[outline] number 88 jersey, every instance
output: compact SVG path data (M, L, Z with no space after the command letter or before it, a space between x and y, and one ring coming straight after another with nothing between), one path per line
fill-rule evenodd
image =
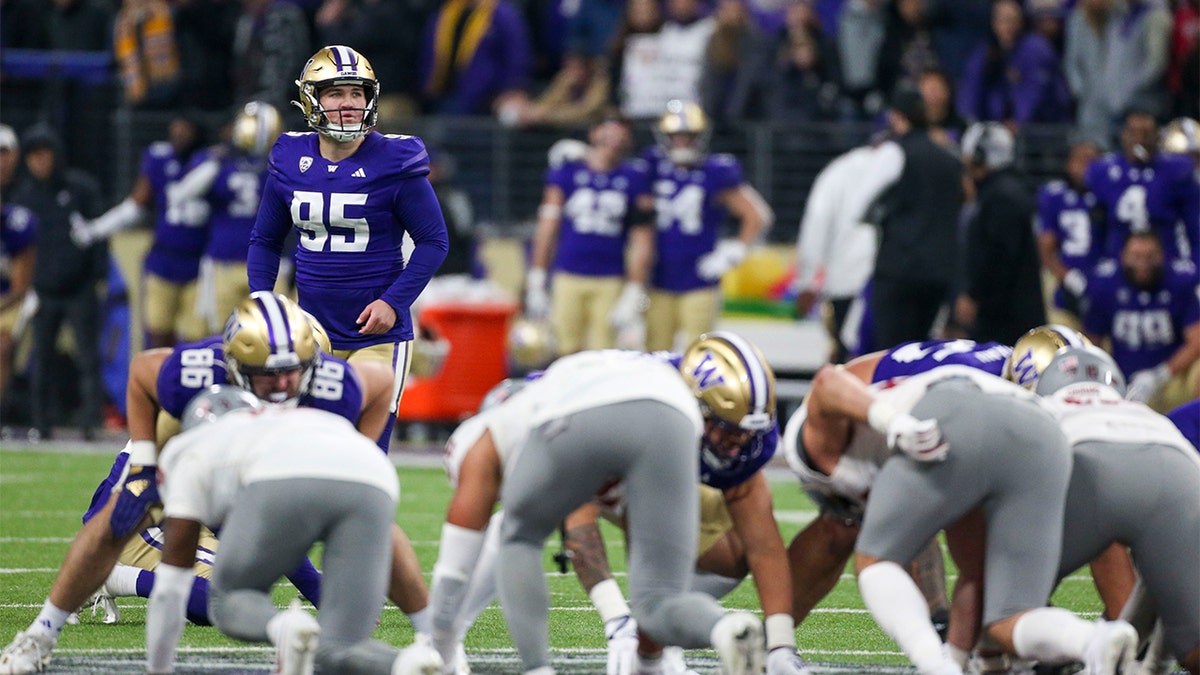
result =
M161 409L179 420L189 400L213 384L227 384L221 335L178 346L164 362L159 372L156 385L158 399ZM357 423L363 405L363 389L357 376L346 360L323 353L308 390L299 397L299 406L319 409L341 416L353 423Z

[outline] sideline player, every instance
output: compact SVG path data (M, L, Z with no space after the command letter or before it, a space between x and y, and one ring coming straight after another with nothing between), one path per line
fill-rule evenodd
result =
M392 375L376 363L351 366L335 356L320 356L311 322L293 301L270 293L254 293L231 317L225 334L174 349L152 349L137 355L132 361L126 399L131 441L115 462L127 464L102 505L76 534L39 616L0 653L0 674L35 672L49 662L54 645L67 617L102 585L130 539L151 523L146 510L158 501L155 487L157 439L163 442L178 432L178 419L189 400L206 387L231 380L267 401L297 403L330 411L354 420L363 434L377 438L387 419ZM394 526L391 598L408 615L419 632L427 632L427 590L411 545L399 526Z
M774 213L758 192L744 180L740 162L730 154L708 154L707 144L711 131L708 120L699 104L671 100L655 128L656 144L642 155L650 163L656 201L658 233L646 321L646 345L649 350L673 350L677 332L683 330L687 344L713 328L719 309L719 283L722 276L738 265L774 219ZM736 238L718 241L722 224L729 216L738 223Z
M266 184L251 238L247 264L250 290L260 291L274 288L285 238L294 227L299 238L295 257L298 303L315 316L329 333L334 354L355 363L365 360L382 362L394 372L389 421L382 438L388 441L410 364L413 333L410 308L443 261L448 249L448 236L439 202L428 179L429 157L423 141L415 136L375 134L380 85L367 58L347 46L325 46L310 58L298 78L299 106L313 132L283 134L271 150ZM416 244L407 262L400 251L405 231Z
M502 607L526 673L549 674L547 594L541 560L545 540L564 518L611 482L623 481L628 502L630 551L629 577L634 616L643 630L660 643L690 647L715 646L727 673L757 673L764 665L763 623L745 612L726 613L714 599L702 593L688 592L696 547L699 499L697 491L698 445L705 425L698 401L677 370L650 355L635 352L591 351L565 357L553 363L541 378L469 422L484 427L475 442L455 447L449 463L456 486L443 528L432 592L434 642L449 666L453 666L463 599L476 566L496 501L504 502L496 576Z
M192 574L191 560L202 526L221 529L222 551L214 567L210 610L217 629L233 638L276 645L276 672L309 674L317 664L326 672L371 675L436 675L442 660L430 647L414 646L402 650L370 639L380 612L378 600L387 587L390 553L387 534L394 520L400 488L392 464L343 417L313 408L268 406L242 388L217 385L193 398L182 415L183 432L166 443L160 462L160 490L163 497L165 544L157 581L146 612L148 673L172 673ZM285 571L294 567L318 541L323 543L323 601L316 620L294 601L290 609L278 612L270 596L271 587Z

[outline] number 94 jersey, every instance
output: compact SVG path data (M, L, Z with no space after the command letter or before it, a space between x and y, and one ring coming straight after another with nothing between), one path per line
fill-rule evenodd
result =
M156 385L160 408L178 419L189 401L196 395L211 385L227 383L221 336L213 336L199 341L178 346L164 362L159 372ZM298 405L323 410L340 416L356 424L361 413L363 401L362 385L352 368L345 360L328 354L322 354L320 364L314 374L309 390L301 395Z
M656 146L643 155L650 162L656 203L657 226L656 259L652 281L654 287L678 293L714 286L719 282L700 278L697 272L697 260L715 249L723 220L728 216L718 197L727 190L735 188L744 183L740 162L730 154L711 154L695 167L677 166L668 160Z

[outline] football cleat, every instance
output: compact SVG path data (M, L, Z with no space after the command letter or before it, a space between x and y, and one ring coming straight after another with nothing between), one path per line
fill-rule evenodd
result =
M663 648L662 661L662 669L663 675L699 675L696 671L692 670L687 666L685 658L684 651L681 647L669 646Z
M40 633L23 631L17 633L13 641L0 652L0 675L25 675L31 673L40 672L50 663L52 651L56 643L55 639Z
M1031 329L1016 341L1010 354L1003 367L1002 376L1006 379L1031 390L1035 388L1039 377L1059 349L1070 346L1082 346L1091 344L1087 338L1076 330L1058 324L1047 324Z
M443 660L436 650L432 646L419 642L415 642L401 650L392 665L391 675L438 675L443 672ZM463 672L457 668L448 672L457 673ZM465 658L461 659L465 662Z
M1135 673L1135 661L1138 641L1136 631L1129 623L1120 620L1114 621L1099 620L1085 650L1083 675L1117 675Z
M315 657L319 639L320 629L317 619L303 609L298 598L294 598L286 611L278 614L281 624L278 643L276 645L276 661L273 673L279 675L312 675L315 667Z
M115 602L114 596L110 593L106 585L103 585L83 603L83 608L90 607L93 618L101 611L105 614L102 620L104 624L115 624L119 622L121 617L119 608ZM70 614L66 623L79 624L79 612Z
M759 675L765 671L765 635L762 621L749 612L730 612L720 619L712 631L712 642L720 660L722 675Z
M291 102L301 109L309 126L319 133L339 142L348 142L365 135L375 126L378 115L377 105L380 86L370 62L360 53L349 47L337 45L325 46L310 58L295 83L299 89L299 100ZM365 107L361 109L363 119L357 124L333 124L320 104L320 90L326 86L357 85L363 88L366 100Z

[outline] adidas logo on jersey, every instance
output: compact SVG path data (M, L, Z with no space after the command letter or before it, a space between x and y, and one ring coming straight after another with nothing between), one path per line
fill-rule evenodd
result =
M367 177L364 171L361 167L352 173L353 177L363 178Z

